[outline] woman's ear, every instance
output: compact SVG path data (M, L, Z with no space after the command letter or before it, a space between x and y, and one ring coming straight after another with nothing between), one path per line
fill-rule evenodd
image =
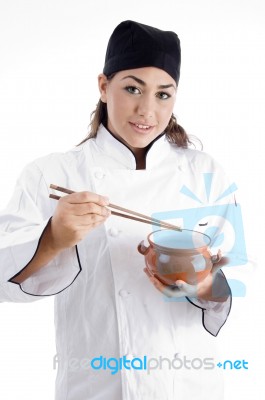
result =
M100 95L100 100L105 103L107 103L107 87L108 81L106 75L102 74L101 73L98 77L98 85L101 96Z

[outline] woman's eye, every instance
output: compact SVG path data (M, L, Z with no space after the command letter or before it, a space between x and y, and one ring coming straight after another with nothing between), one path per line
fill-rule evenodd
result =
M132 86L128 86L125 88L129 93L134 94L140 94L140 90L136 87Z
M158 92L157 95L158 98L164 100L165 100L171 97L168 93L162 92Z

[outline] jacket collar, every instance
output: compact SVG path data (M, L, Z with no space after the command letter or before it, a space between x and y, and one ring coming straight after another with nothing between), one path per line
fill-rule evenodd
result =
M120 164L129 169L136 169L136 162L135 157L132 151L124 144L117 139L102 125L100 125L95 141L98 148L106 155L110 157ZM146 156L146 169L151 169L153 168L166 158L170 151L171 147L164 134L162 134L151 142L148 150Z

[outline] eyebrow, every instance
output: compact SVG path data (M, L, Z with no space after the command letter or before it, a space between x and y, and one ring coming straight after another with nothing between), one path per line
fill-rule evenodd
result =
M142 80L141 79L136 77L137 76L129 75L125 77L120 80L123 80L127 78L130 78L136 81L137 83L143 85L141 86L146 86L146 83ZM166 85L159 85L158 88L161 89L166 89L172 87L175 89L177 88L172 84L168 84Z

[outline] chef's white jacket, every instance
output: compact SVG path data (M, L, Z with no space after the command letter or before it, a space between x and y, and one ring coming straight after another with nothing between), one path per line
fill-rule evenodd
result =
M28 302L55 294L55 314L58 373L56 383L56 400L202 400L223 399L222 380L218 368L207 369L199 366L215 356L215 337L226 320L230 310L231 297L225 303L201 302L195 299L176 301L164 297L150 282L143 271L145 258L137 252L137 246L152 230L152 226L114 216L109 217L105 224L94 229L77 246L66 250L20 285L9 280L25 268L35 254L43 232L56 207L56 201L49 197L51 183L78 191L87 190L108 196L113 203L145 214L198 207L196 201L181 192L183 185L191 189L198 198L205 198L203 173L213 173L212 195L215 199L228 185L227 179L218 164L208 155L200 151L179 148L169 143L163 135L154 141L146 156L146 170L137 170L133 153L101 126L96 138L90 140L68 152L52 154L26 166L18 181L12 198L6 210L0 216L0 301ZM152 360L153 370L123 368L115 374L109 369L93 369L90 364L92 359L101 357L106 359L126 357L129 361L135 358ZM172 361L177 357L181 360L193 360L194 366L190 368L173 366ZM158 359L163 360L159 368L154 369Z

